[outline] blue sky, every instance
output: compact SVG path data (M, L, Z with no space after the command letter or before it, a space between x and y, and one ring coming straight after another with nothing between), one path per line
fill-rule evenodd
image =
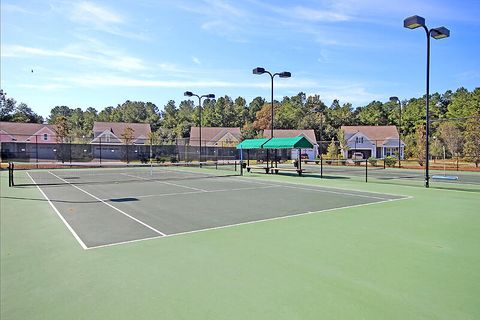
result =
M431 92L442 92L463 86L471 90L480 85L480 1L412 0L397 1L367 0L298 0L294 1L226 0L191 0L83 1L49 0L39 1L1 0L1 86L8 96L27 104L44 117L56 105L85 108L94 106L98 110L130 100L152 101L161 109L171 98L178 103L184 99L183 92L189 90L200 94L213 93L218 96L245 97L249 103L255 96L270 97L270 81L268 76L252 75L252 68L261 66L273 72L291 71L291 79L275 78L275 99L303 92L318 95L329 105L333 99L352 103L354 107L365 105L373 100L387 101L389 96L397 95L400 99L421 96L425 91L426 39L424 31L403 29L403 18L415 14L425 17L428 27L445 26L451 30L451 38L432 41L431 68Z

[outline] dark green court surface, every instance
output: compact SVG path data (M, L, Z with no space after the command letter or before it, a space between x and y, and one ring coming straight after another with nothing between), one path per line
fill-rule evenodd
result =
M398 200L407 198L401 196L367 192L351 191L314 186L304 186L281 182L263 182L241 177L219 177L208 175L196 176L192 179L149 180L149 171L118 173L136 181L124 183L120 181L99 183L80 183L85 179L71 170L32 170L25 173L32 182L31 188L37 187L48 202L83 248L92 248L148 239L156 238L287 217L348 207L372 204L379 202ZM109 169L97 168L94 176L99 179L104 175L110 174ZM188 171L191 175L202 170Z

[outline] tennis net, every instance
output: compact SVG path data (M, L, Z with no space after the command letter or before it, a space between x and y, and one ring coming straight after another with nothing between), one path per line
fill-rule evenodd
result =
M9 186L44 185L81 184L94 184L123 183L145 181L162 181L175 180L204 179L221 177L242 175L241 161L230 161L169 163L153 164L147 164L105 163L101 164L97 163L45 163L13 162L9 163Z

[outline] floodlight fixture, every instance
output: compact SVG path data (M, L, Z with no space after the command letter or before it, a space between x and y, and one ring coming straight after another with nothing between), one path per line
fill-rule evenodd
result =
M414 29L420 27L425 27L425 20L423 17L416 15L404 19L404 27L410 29Z
M253 74L262 74L266 72L265 68L259 67L253 69Z
M450 30L444 27L439 27L437 28L431 29L430 33L432 37L433 38L439 40L437 39L441 39L446 38L450 36Z
M291 77L291 73L286 71L279 73L279 76L282 78L289 78Z
M193 93L189 91L185 91L184 94L184 96L192 97L194 94Z

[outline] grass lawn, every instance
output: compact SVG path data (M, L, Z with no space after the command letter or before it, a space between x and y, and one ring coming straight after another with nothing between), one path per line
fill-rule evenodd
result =
M253 175L251 179L268 179L315 184L340 188L406 195L411 199L343 209L166 238L90 250L83 250L36 188L8 188L6 172L1 172L1 228L1 312L0 319L318 319L480 319L480 190L464 191L416 187L390 184L364 183L360 181Z

